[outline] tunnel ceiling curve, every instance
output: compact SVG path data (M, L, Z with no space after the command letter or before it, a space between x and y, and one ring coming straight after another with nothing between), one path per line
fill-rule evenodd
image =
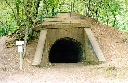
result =
M73 38L65 37L66 38L62 38L56 41L55 42L52 46L49 52L49 62L54 63L74 63L81 62L82 61L83 49L81 43L74 39Z

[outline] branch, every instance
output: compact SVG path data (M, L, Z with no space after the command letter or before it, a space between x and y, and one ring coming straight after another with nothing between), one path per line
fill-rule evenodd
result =
M38 10L39 6L41 0L35 0L34 5L34 9L35 12L34 15L35 13L34 18L35 20L38 14Z
M9 1L5 0L7 4L11 9L14 15L16 21L17 17L16 19L16 15L14 11L14 10L8 2Z
M3 25L4 24L1 20L0 23Z

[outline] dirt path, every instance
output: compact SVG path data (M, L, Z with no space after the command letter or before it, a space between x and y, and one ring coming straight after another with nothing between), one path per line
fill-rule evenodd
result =
M110 71L108 68L100 66L84 66L81 64L56 64L55 66L51 66L46 68L31 68L31 66L29 70L24 69L23 71L18 71L14 73L10 72L4 72L4 74L2 75L4 79L0 79L1 83L127 83L128 79L126 74L128 74L128 73L124 72L127 70L125 69L116 69L118 68L113 69L112 70L110 66ZM6 77L5 75L6 73Z
M118 60L121 58L117 58L116 58L113 60L112 61L110 60L103 64L97 65L85 65L81 63L75 64L53 64L50 66L44 68L40 68L32 66L31 65L33 57L32 54L34 54L36 43L35 40L28 45L29 50L27 50L27 54L28 56L24 59L23 70L24 71L20 71L19 68L19 55L17 52L17 47L10 48L4 49L3 60L5 62L0 62L3 66L1 69L0 74L0 83L127 83L128 79L128 64L125 65L126 62ZM121 59L125 59L125 57L124 57Z

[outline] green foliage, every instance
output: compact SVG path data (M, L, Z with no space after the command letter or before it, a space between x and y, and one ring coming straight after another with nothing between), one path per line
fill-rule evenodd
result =
M60 12L77 12L86 16L94 18L104 23L114 27L120 30L124 31L128 33L128 7L127 9L128 1L126 0L3 0L1 1L0 2L0 15L1 13L0 20L0 36L7 35L13 32L19 28L21 27L19 26L25 25L29 27L33 27L37 22L42 24L44 16L45 17L51 17L56 15ZM8 3L5 2L8 1Z
M46 0L42 1L39 9L40 13L39 11L39 16L41 16L41 18L38 19L42 19L42 17L48 17L54 16L53 13L57 14L57 12L77 12L86 16L94 18L104 23L114 27L118 29L122 30L126 32L128 32L128 24L127 22L128 18L126 18L128 14L128 10L124 9L127 8L128 3L127 2L126 4L127 0L125 1L121 0L123 1L117 0L58 0L60 1L52 0ZM54 9L54 11L51 10Z
M13 19L13 14L11 10L6 4L3 0L1 3L0 1L0 9L1 7L0 12L0 36L8 35L9 34L15 31L18 27L16 23L14 17ZM3 7L3 5L4 5L4 6Z
M114 66L110 67L109 67L105 70L108 71L113 71L118 69Z

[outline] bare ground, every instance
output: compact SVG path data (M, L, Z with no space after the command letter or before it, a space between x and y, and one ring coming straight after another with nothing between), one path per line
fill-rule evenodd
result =
M93 31L98 42L104 54L107 61L105 63L98 65L86 65L82 63L74 64L51 64L51 65L44 68L34 67L36 66L31 66L32 61L36 46L37 42L37 39L32 41L28 43L27 50L27 55L23 61L23 69L21 72L19 69L19 55L17 52L17 48L18 47L14 46L11 48L6 48L5 43L6 41L10 40L10 39L6 37L2 37L0 40L0 83L127 83L128 81L128 48L127 50L128 44L126 39L126 44L123 40L124 38L128 39L128 35L113 28L98 22L93 19L88 18L88 23L89 21L92 25L92 31Z

